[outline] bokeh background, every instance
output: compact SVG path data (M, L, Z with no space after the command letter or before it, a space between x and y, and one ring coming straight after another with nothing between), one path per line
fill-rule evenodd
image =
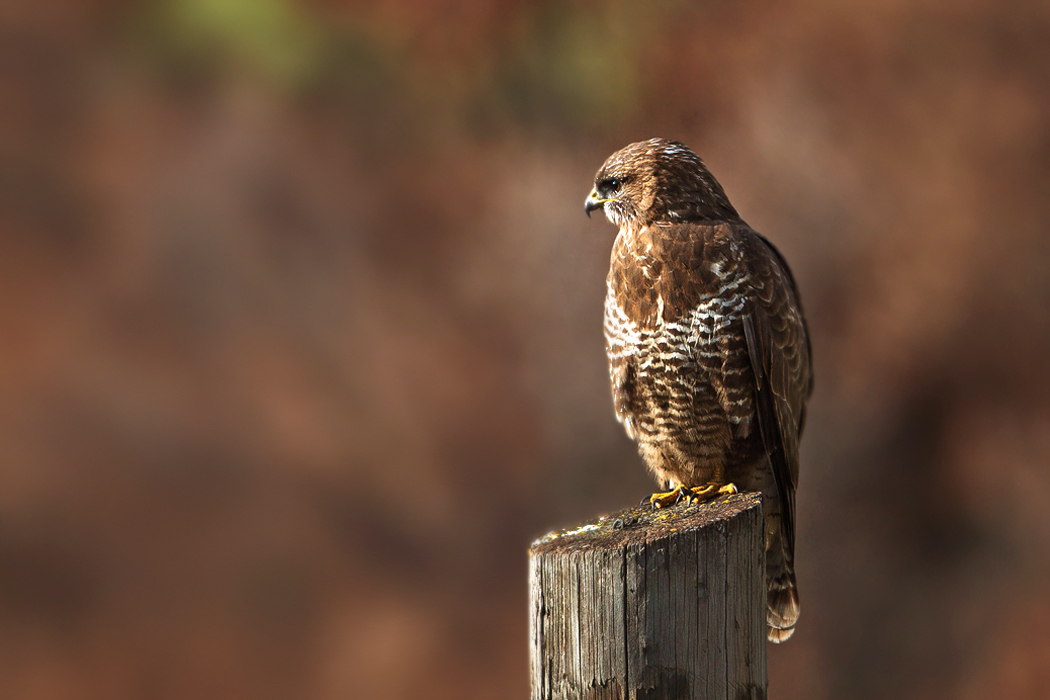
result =
M13 700L526 698L527 690L526 546L544 532L635 503L654 487L611 412L601 334L602 293L614 227L583 215L582 201L603 158L626 143L656 135L683 139L704 157L746 220L782 248L798 279L813 335L816 376L800 484L798 564L803 615L791 643L770 649L770 698L1045 699L1050 680L1050 6L1043 0L824 0L523 2L276 0L16 0L0 4L0 696Z

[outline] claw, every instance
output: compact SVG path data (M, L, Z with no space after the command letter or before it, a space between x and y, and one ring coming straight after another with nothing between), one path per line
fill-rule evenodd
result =
M683 486L680 486L672 490L665 492L652 494L648 499L654 509L668 507L676 505L684 499L688 500L690 496L690 490Z
M727 483L719 488L717 492L719 494L728 495L739 494L739 489L732 483Z
M694 487L681 486L666 492L652 494L648 499L643 499L642 503L648 500L654 509L674 506L684 500L689 504L702 502L715 499L720 495L730 495L739 493L738 488L732 483L722 484L710 483Z

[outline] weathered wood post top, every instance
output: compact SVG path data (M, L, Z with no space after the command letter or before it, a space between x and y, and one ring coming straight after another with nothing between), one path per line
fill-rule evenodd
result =
M764 527L759 493L723 497L708 503L655 510L644 504L560 533L553 533L534 542L529 552L530 604L530 660L532 700L717 700L765 699L767 686Z

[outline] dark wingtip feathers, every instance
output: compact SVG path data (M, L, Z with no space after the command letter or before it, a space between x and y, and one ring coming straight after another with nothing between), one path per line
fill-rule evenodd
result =
M788 572L784 573L768 581L767 598L767 637L771 642L780 643L790 638L794 631L794 627L799 616L800 608L794 573Z

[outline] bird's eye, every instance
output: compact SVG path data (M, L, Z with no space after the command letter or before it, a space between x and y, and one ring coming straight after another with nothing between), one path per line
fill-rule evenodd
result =
M605 196L609 196L614 194L620 190L623 184L623 181L617 178L609 178L602 180L599 184L599 191Z

